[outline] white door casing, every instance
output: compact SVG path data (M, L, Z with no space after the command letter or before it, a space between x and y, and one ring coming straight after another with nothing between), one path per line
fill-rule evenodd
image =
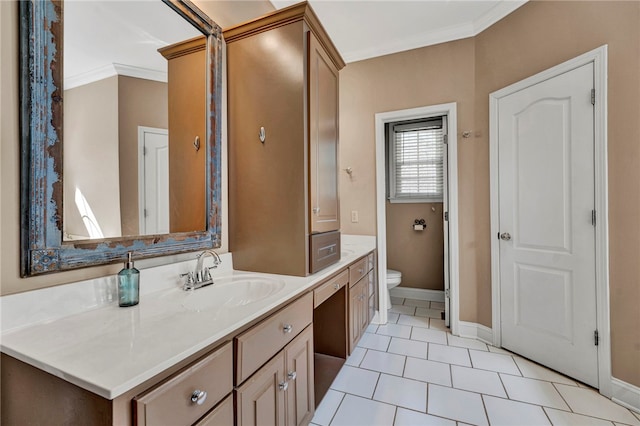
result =
M493 322L494 344L503 346L600 389L603 394L610 392L610 361L608 311L606 163L606 90L606 46L491 94L491 178ZM598 100L595 106L590 103L593 86ZM594 332L597 328L600 336L600 346L595 346ZM498 235L511 233L511 240L499 240ZM595 228L592 222L592 211L596 212Z
M450 294L449 312L450 326L453 334L458 335L459 313L459 296L458 292L459 284L458 229L458 180L457 157L457 103L451 103L379 113L375 114L376 162L376 197L378 273L379 295L387 295L386 278L387 261L386 250L386 212L385 205L386 199L385 124L390 122L446 115L448 131L447 157L448 217L448 279ZM387 323L387 298L380 296L379 301L377 320L381 323Z
M141 235L164 234L169 232L169 180L168 131L164 129L159 129L139 126L138 173L139 223Z

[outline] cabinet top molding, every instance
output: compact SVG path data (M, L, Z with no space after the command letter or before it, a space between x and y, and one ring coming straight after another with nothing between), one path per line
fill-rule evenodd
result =
M326 50L337 69L339 70L345 67L345 62L336 47L333 43L310 5L306 1L281 9L274 12L252 20L231 27L224 30L223 33L226 43L230 43L255 34L302 20L306 23L318 39L323 48Z

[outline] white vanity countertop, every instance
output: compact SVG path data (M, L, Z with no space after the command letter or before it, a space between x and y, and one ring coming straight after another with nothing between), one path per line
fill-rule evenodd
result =
M99 302L78 311L78 306L90 305L74 293L91 287L92 297L105 297L98 284L79 283L39 290L0 298L2 320L1 351L9 355L108 399L113 399L219 340L285 302L305 292L334 273L375 248L375 237L363 236L343 236L341 261L311 276L301 277L234 271L230 267L222 268L213 275L214 279L250 277L279 282L277 291L260 300L251 303L241 300L225 304L224 285L218 288L214 285L190 292L186 292L177 287L177 274L192 269L195 262L183 262L179 266L155 268L176 274L169 278L157 278L158 271L141 270L141 288L140 305L128 308L118 308L117 301ZM76 299L74 306L60 312L61 295L65 300ZM166 282L155 287L145 282L148 279ZM229 262L231 255L223 255L223 265ZM45 306L56 302L58 306ZM46 316L41 312L54 312Z

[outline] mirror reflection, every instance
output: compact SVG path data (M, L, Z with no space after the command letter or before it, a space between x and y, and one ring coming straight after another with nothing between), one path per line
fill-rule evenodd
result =
M206 49L203 34L161 1L66 1L64 5L64 155L63 226L65 240L84 240L205 230L206 92Z

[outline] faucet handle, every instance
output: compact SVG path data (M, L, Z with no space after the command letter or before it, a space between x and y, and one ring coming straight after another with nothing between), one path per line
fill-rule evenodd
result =
M186 277L186 281L185 279L187 285L190 285L195 283L193 272L187 272L189 273L185 273L178 275L182 278Z
M210 270L215 268L215 266L213 267L207 267L203 268L202 273L202 280L204 281L208 281L212 279L210 274Z

